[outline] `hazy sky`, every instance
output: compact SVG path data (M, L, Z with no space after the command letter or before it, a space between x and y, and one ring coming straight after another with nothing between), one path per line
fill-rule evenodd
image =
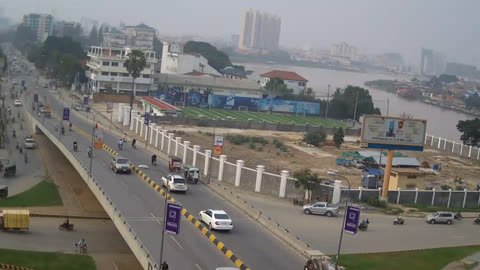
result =
M421 47L432 48L444 53L448 60L455 60L470 64L480 65L480 37L479 0L464 0L460 1L446 0L316 0L243 0L239 1L223 0L176 0L172 1L158 0L139 0L133 1L119 0L0 0L0 5L4 10L4 14L18 21L24 13L34 12L53 13L61 19L78 20L83 16L117 25L123 20L127 25L142 22L158 29L160 33L177 35L190 34L229 38L231 34L238 34L240 27L240 18L242 10L250 8L259 9L278 14L282 18L281 35L281 45L305 48L328 48L332 43L344 41L368 52L401 52L410 63L417 64Z

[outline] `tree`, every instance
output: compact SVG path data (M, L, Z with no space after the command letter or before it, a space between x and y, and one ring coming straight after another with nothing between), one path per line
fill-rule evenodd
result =
M295 185L296 188L303 188L306 192L307 201L310 202L311 195L311 191L318 187L320 183L321 178L320 180L318 173L312 173L310 169L303 169L294 173L294 178L296 178Z
M101 26L98 31L98 45L102 45L104 38L104 34L103 36L104 30L104 25L101 25Z
M463 133L460 138L463 142L464 144L476 146L480 145L480 118L476 118L472 120L460 120L457 125L457 130Z
M208 43L204 42L189 41L185 44L184 49L184 53L198 53L207 59L209 65L218 71L232 65L230 58L224 52L220 51L215 47Z
M153 42L153 50L156 52L157 58L161 58L162 53L163 49L163 43L158 39L156 35L154 35Z
M275 96L279 97L283 97L288 96L293 94L293 89L289 89L282 79L278 78L272 78L266 83L265 88L267 90L272 94Z
M340 126L340 128L336 130L333 136L333 140L335 144L335 145L338 149L344 142L344 133L342 128Z
M476 93L473 95L471 95L466 98L465 99L465 106L469 109L475 108L480 109L480 96Z
M134 96L135 82L136 78L138 78L145 67L146 65L146 59L144 53L139 50L133 50L127 54L127 59L125 62L125 67L130 75L132 76L132 89L130 97L130 105L129 124L131 121L131 114L133 103Z
M89 37L89 42L90 46L95 46L99 45L98 42L98 34L97 27L94 25L90 32Z
M303 140L308 144L315 145L313 146L318 146L323 142L325 141L326 135L325 133L320 130L315 130L313 131L308 131L308 132L304 134L304 136Z
M361 115L368 114L380 115L380 109L374 107L373 101L371 96L368 90L360 87L348 85L345 89L337 89L329 105L329 116L342 119L353 119L358 120Z

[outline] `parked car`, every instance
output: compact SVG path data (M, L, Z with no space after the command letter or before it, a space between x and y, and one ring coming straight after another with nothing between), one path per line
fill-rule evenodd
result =
M303 208L303 212L308 215L313 214L318 214L325 215L329 217L331 217L337 215L339 211L338 206L331 204L326 203L328 202L317 202L317 203L309 205L304 205Z
M74 110L79 111L83 110L83 107L82 107L78 105L76 105L75 107L74 105Z
M206 210L200 211L199 216L200 221L201 221L208 225L209 229L212 230L212 229L219 230L232 230L233 228L233 222L226 212L223 210L215 210L210 209Z
M162 185L165 187L170 191L181 191L186 192L187 190L187 185L185 179L180 175L172 174L170 174L165 177L162 177Z
M454 214L450 212L436 212L436 213L426 216L426 222L432 224L441 223L450 224L448 225L453 224L454 216Z
M14 106L18 106L16 107L21 106L22 106L22 102L20 100L16 99L14 102Z
M26 137L24 141L24 148L27 149L32 149L36 148L36 144L35 140L31 137Z
M125 158L121 156L117 156L117 157L112 158L111 165L112 170L116 173L122 172L125 173L129 174L131 171L131 169L129 161Z

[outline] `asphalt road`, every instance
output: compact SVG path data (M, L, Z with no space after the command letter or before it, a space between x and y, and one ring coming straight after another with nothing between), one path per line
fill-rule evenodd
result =
M297 269L303 266L305 260L286 245L240 211L202 185L189 185L189 191L185 194L176 194L172 196L193 214L197 214L200 210L209 208L226 210L233 219L235 226L234 230L230 232L214 232L218 239L228 247L248 266L252 269ZM162 197L135 174L127 175L116 175L110 170L109 163L112 157L106 151L94 150L92 174L97 179L137 233L139 237L158 262L160 247L160 226L164 207ZM167 235L166 239L164 256L170 265L172 269L214 269L221 266L234 266L213 244L186 220L182 220L181 233L176 236ZM86 149L90 143L86 138L73 132L69 132L67 127L65 136L61 136L61 141L71 150L74 139L79 143L79 152L75 153L76 157L88 168L89 162ZM140 147L134 150L127 146L120 153L136 165L149 163L151 154ZM61 116L64 108L48 89L38 88L31 92L38 92L41 99L45 96L53 111ZM145 171L156 183L160 183L161 176L168 173L167 164L160 161L155 170ZM90 134L93 124L88 124L82 119L71 113L72 123ZM115 149L118 139L105 131L103 139L105 143ZM52 118L44 120L45 126L54 133L54 126L60 124ZM25 106L30 110L34 95L29 95ZM31 89L35 83L34 78L26 78ZM60 136L57 130L56 135Z

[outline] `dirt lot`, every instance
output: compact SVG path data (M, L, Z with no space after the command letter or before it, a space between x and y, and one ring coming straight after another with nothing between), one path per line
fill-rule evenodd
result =
M353 186L359 186L361 182L361 170L355 168L339 166L335 164L337 158L342 157L342 152L352 152L361 150L357 137L345 137L345 143L338 149L333 146L309 147L305 146L301 143L303 134L299 133L256 130L248 130L226 129L218 128L215 133L225 135L230 134L234 135L257 136L262 137L269 142L264 145L256 142L253 147L250 142L239 145L235 145L226 138L224 152L230 162L240 159L245 161L245 167L254 168L258 165L265 165L267 172L277 173L282 170L287 170L292 173L300 169L309 168L328 179L327 171L335 171L346 176L351 181ZM480 183L480 178L477 174L480 170L480 163L472 160L446 155L442 152L427 148L424 152L413 152L401 151L401 153L410 157L416 157L420 163L427 161L430 166L436 163L442 168L438 175L427 174L425 181L417 182L417 187L431 186L438 187L446 183L454 189L457 184L452 183L456 176L462 178L467 188L476 188L476 182ZM164 127L175 131L182 139L190 141L192 145L196 144L201 146L201 149L211 149L213 128L178 126L166 126ZM283 151L274 145L273 140L279 140L285 144L287 151ZM332 139L327 137L327 141Z

